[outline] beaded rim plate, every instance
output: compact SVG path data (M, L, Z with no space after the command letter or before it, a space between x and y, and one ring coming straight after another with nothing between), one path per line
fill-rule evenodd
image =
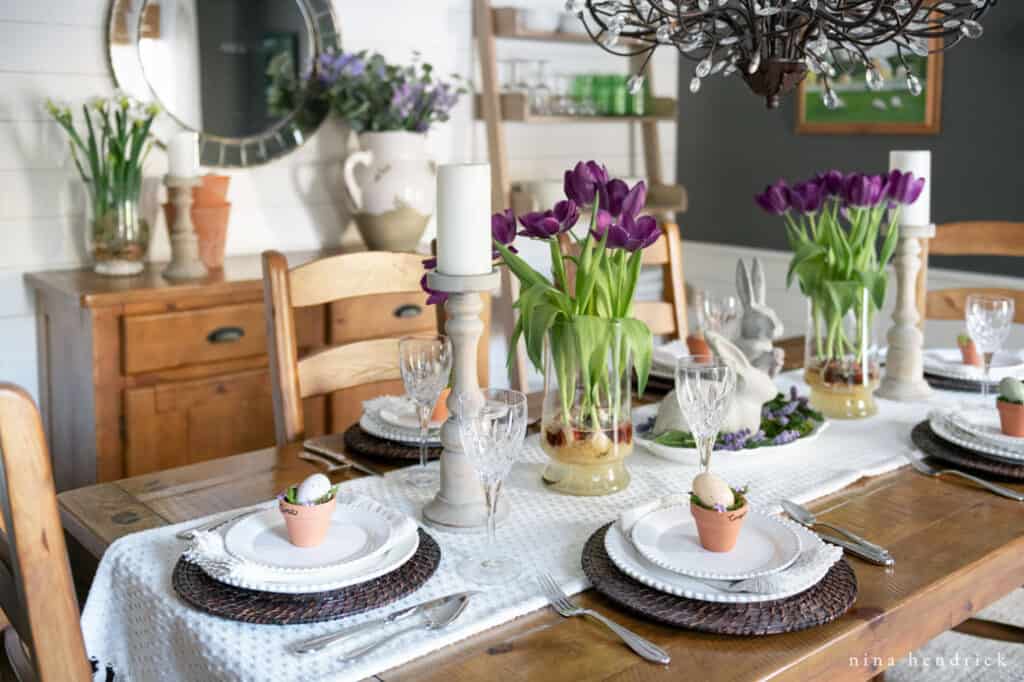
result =
M616 524L611 524L604 539L605 548L614 565L629 577L653 589L676 596L707 602L743 604L778 600L800 593L814 586L826 575L830 567L824 567L820 574L814 574L793 589L771 594L737 593L718 590L712 585L694 577L682 575L655 565L645 559L622 532ZM799 540L802 551L824 542L813 533L785 519L780 519L782 523L791 524Z
M998 410L994 408L977 408L962 412L956 411L948 414L948 418L953 425L985 442L1017 452L1024 458L1024 437L1011 436L1002 433Z
M974 366L963 364L961 352L957 349L943 348L939 349L926 349L923 354L924 366L924 371L929 374L949 378L982 382L984 378L983 370ZM1024 358L1019 351L1001 351L994 354L990 374L992 383L996 383L1006 376L1017 376L1024 373Z
M268 576L265 580L248 579L231 576L209 576L219 582L236 587L270 593L291 594L307 594L331 591L367 582L389 573L403 566L418 550L420 539L416 523L409 521L383 552L365 563L344 564L336 568L318 571L305 571L289 572L267 571Z
M367 433L378 438L400 443L404 445L418 446L420 442L419 432L413 432L392 426L383 421L378 415L370 411L364 411L359 422L360 427ZM441 445L440 432L428 432L427 445L436 447Z
M665 459L695 466L699 464L699 451L695 448L674 447L660 444L649 438L650 430L646 428L646 423L657 414L658 404L638 406L633 412L634 431L637 443L652 454ZM752 449L745 449L736 451L724 450L714 450L714 457L718 460L736 461L740 458L758 454L768 454L786 448L796 445L805 444L818 438L830 424L829 419L817 425L810 433L794 441L780 445L767 445Z
M793 564L800 555L801 543L795 532L777 517L769 516L757 511L751 511L742 526L736 546L730 552L711 552L701 546L695 521L688 505L673 505L656 510L642 517L633 527L630 535L634 545L643 557L655 565L677 573L703 579L724 580L744 580L779 572Z
M933 410L929 415L928 422L934 433L944 440L971 451L1006 462L1020 465L1024 460L1024 452L1015 449L1011 449L990 443L962 430L950 423L950 418L947 412L939 410Z

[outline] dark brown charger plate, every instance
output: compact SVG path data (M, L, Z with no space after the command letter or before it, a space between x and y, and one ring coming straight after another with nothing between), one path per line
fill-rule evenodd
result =
M948 390L962 392L980 393L982 390L982 382L966 379L960 379L930 374L926 372L924 377L928 384L934 388L942 390ZM996 389L996 384L990 384L989 391L994 393Z
M172 584L176 592L184 601L205 612L228 619L255 624L288 625L322 622L343 618L387 605L416 591L433 575L439 565L441 554L440 547L430 535L421 529L418 549L407 562L393 571L373 580L332 591L306 594L279 594L239 588L219 582L209 576L194 564L179 559L173 571Z
M366 432L356 422L342 434L334 434L317 438L317 444L327 450L337 449L340 454L348 453L389 460L419 460L419 447L415 445L408 445L376 437ZM442 447L427 447L428 460L440 458Z
M911 436L913 443L925 454L953 465L958 468L980 475L995 476L1007 481L1024 481L1024 464L1020 465L993 459L942 439L931 428L926 419L913 428Z
M611 523L600 528L588 539L582 554L583 569L595 590L618 606L641 617L672 626L710 633L745 636L778 634L797 631L825 624L838 618L851 607L857 597L857 580L852 568L844 558L836 563L818 584L803 592L788 598L760 603L736 604L706 602L674 596L644 585L621 572L612 561L605 550L605 535Z

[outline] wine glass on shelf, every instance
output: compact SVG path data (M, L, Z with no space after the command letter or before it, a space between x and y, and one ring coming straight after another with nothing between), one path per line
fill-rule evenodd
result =
M431 415L442 391L449 383L453 359L452 344L445 335L424 337L404 337L399 340L400 371L407 395L413 400L420 427L420 441L419 466L409 469L403 477L403 481L417 488L436 487L439 481L439 473L427 467L427 444Z
M496 542L496 511L502 485L522 447L527 427L527 399L524 393L508 389L489 388L477 393L459 394L459 431L463 449L473 466L483 486L487 508L488 547L484 558L470 558L459 564L459 572L464 578L481 585L502 585L515 578L524 568L514 558L501 553Z
M675 394L680 409L687 422L699 452L701 473L708 471L712 451L722 422L734 396L737 377L733 369L719 362L709 355L687 355L677 358L675 373Z
M548 82L547 71L548 60L536 60L535 78L530 91L531 107L532 114L541 115L547 115L552 113L552 90Z
M972 294L967 297L965 311L966 323L968 334L982 354L984 362L984 377L982 383L982 399L987 398L992 360L995 353L1001 349L1009 334L1015 313L1015 301L1010 297L979 294Z

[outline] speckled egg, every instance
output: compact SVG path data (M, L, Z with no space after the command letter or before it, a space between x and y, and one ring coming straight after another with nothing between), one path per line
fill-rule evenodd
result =
M296 492L296 498L299 504L307 504L312 503L328 494L333 486L328 477L321 473L317 473L310 476L299 485Z
M1024 382L1018 379L1011 377L1004 377L999 384L999 395L1008 401L1017 403L1024 402Z
M735 496L729 485L721 478L709 472L705 472L697 475L694 479L692 485L692 490L705 506L710 507L720 504L727 508L734 504Z

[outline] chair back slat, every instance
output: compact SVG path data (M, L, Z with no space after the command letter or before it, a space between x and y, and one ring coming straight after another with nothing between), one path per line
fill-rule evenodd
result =
M420 280L424 272L421 255L384 252L365 252L334 256L314 261L295 268L290 272L291 306L298 307L320 305L341 299L371 295L421 291Z
M300 394L302 398L330 393L368 383L402 379L397 362L399 339L389 338L363 341L326 348L301 359L298 363Z
M28 653L39 682L86 682L92 678L79 623L79 615L57 503L50 458L39 414L33 401L20 387L0 383L0 473L7 547L4 553L9 564L2 591L3 607Z
M308 436L326 432L341 432L360 418L362 401L379 395L402 393L397 345L400 336L436 333L445 315L443 308L431 312L419 283L423 274L422 257L416 254L373 252L347 254L318 260L289 270L285 256L269 250L263 254L264 292L277 443L281 445L300 441ZM296 314L321 314L320 343L297 342ZM484 333L479 344L478 373L482 385L487 385L490 297L485 295L483 315Z
M1015 299L1016 305L1015 323L1024 323L1024 291L1004 288L962 288L931 290L927 288L928 259L933 255L954 256L1003 256L1024 257L1024 223L1000 221L966 221L937 225L935 237L921 242L923 264L917 281L917 301L922 322L927 319L946 320L964 320L967 296L973 293L1008 296Z

